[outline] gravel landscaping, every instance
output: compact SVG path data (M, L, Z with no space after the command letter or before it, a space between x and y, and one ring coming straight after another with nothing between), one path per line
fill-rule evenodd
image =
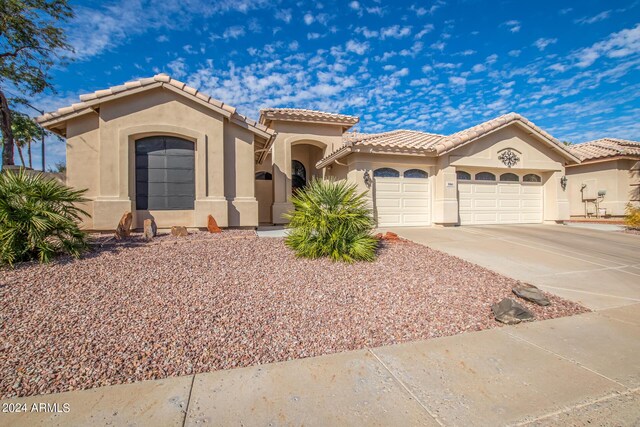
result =
M184 239L163 235L147 245L137 236L126 242L116 242L105 237L94 238L94 251L80 260L62 259L50 265L24 264L13 270L0 270L0 394L2 398L57 392L253 365L481 330L501 326L493 319L490 306L505 297L512 297L511 288L518 282L473 264L423 246L407 242L383 244L376 262L350 265L323 260L296 259L280 238L257 238L253 231L226 231L220 234L195 233ZM551 306L543 307L519 300L541 320L589 311L579 305L548 294Z

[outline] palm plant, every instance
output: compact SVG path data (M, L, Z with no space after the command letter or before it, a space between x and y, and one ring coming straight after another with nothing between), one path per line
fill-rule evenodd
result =
M336 261L353 262L357 260L374 261L377 241L372 234L374 223L370 210L367 206L366 193L358 194L356 185L344 181L322 180L317 179L311 181L307 186L299 190L292 198L294 210L285 216L289 221L290 232L284 242L295 251L298 256L309 258L329 257Z
M81 219L81 215L89 215L75 204L87 201L83 197L84 190L74 190L53 179L48 179L44 175L29 173L24 170L16 172L7 170L0 174L0 264L8 264L12 267L16 262L37 259L41 262L48 262L56 254L65 252L77 258L87 247L86 234L79 229L78 223Z

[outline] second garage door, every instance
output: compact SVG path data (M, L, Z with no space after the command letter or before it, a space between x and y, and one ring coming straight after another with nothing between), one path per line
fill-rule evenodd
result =
M417 169L412 169L401 173L391 168L385 168L374 171L375 187L375 208L378 227L393 226L425 226L431 224L430 207L430 188L427 172Z
M460 225L496 224L541 223L543 219L543 188L537 175L527 175L531 181L527 182L521 182L519 177L518 181L500 181L479 179L474 181L458 180L459 206ZM485 175L477 174L476 177L489 177L493 174ZM506 174L515 177L515 174Z

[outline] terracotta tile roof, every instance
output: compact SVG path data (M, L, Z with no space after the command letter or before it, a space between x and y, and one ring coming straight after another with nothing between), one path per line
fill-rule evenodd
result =
M613 138L604 138L569 146L569 150L583 161L599 159L610 157L627 156L640 156L640 142Z
M339 124L351 127L359 122L359 117L341 114L306 109L284 108L270 108L260 110L260 123L268 126L271 121L275 120L320 123Z
M317 167L321 167L348 154L353 151L353 147L360 145L377 147L410 149L434 151L438 155L444 154L500 128L514 122L518 122L547 140L554 148L573 160L577 162L578 158L568 150L566 146L530 121L517 113L509 113L447 136L417 131L401 130L372 134L344 134L344 146L325 157L317 163Z
M439 154L451 151L456 148L513 122L519 122L542 136L566 154L574 157L568 150L565 145L524 117L516 113L511 112L458 132L447 137L437 143L435 147Z
M275 134L273 130L264 125L236 112L235 108L211 97L184 83L165 74L158 74L152 77L140 79L106 89L79 96L81 102L45 114L37 118L38 122L44 126L60 122L65 120L91 111L93 107L101 103L120 97L159 87L164 87L194 98L237 123L246 125L251 130L269 138Z
M412 130L395 130L393 131L373 134L351 133L344 134L343 140L347 143L358 145L379 147L392 148L425 149L429 149L437 142L446 137L442 135L434 134Z

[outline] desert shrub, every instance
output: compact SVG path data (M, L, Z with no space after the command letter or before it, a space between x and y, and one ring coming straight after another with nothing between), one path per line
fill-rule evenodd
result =
M635 206L629 203L626 208L625 223L628 228L636 229L640 229L640 206Z
M297 191L292 200L295 209L285 216L289 221L290 232L285 240L286 244L294 250L298 256L309 258L329 257L336 261L353 262L357 260L373 261L378 242L372 235L374 223L370 210L367 206L366 193L358 194L356 185L344 181L322 180L317 179L311 181L307 186Z
M55 254L64 253L77 257L87 248L86 234L79 229L80 215L86 213L74 204L85 201L83 197L84 190L74 190L55 180L47 178L41 174L35 174L20 170L19 172L7 171L0 172L0 264L8 264L35 259L47 263Z

